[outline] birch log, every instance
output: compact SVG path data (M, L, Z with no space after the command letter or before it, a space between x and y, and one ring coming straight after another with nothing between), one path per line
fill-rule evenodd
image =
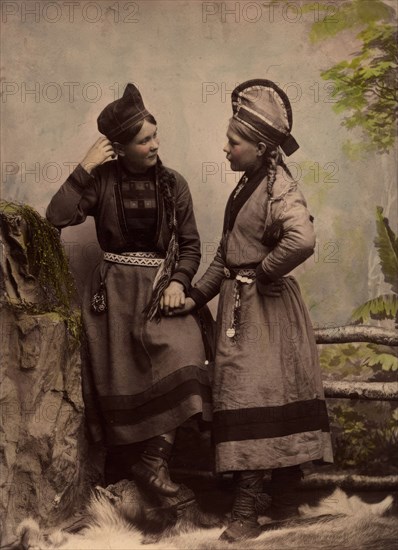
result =
M326 397L333 398L343 398L369 400L381 400L383 401L398 400L398 382L361 382L325 381L323 383Z
M396 331L377 327L361 325L348 325L344 326L329 328L319 328L314 330L317 344L329 344L334 343L338 344L356 342L366 342L394 346L398 346L398 332Z

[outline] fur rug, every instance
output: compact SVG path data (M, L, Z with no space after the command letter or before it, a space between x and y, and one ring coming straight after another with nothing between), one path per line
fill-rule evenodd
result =
M93 492L84 516L78 523L61 530L43 531L33 519L26 519L18 526L17 533L18 541L7 548L17 550L139 550L239 550L243 548L271 550L325 549L334 550L392 550L398 548L398 519L387 514L394 502L391 496L376 504L367 504L355 496L349 497L338 488L328 497L322 500L315 506L301 505L300 518L270 523L266 517L261 518L263 532L258 539L232 544L218 540L223 529L224 519L203 512L199 509L190 490L182 485L182 494L172 502L167 498L167 505L153 506L154 501L146 495L131 481L124 481L105 489L97 488Z

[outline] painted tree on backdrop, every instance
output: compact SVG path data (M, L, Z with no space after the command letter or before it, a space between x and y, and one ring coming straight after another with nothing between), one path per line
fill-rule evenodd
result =
M336 4L338 9L336 13L319 20L312 25L310 39L313 43L336 36L340 32L349 29L360 29L355 38L362 43L361 49L353 54L349 60L344 60L321 72L322 78L333 83L332 97L336 99L333 109L338 114L344 113L345 117L342 123L348 130L358 128L361 132L361 138L359 142L346 141L343 146L345 152L353 159L359 158L362 154L371 152L388 153L395 144L396 136L396 121L398 113L397 71L398 57L397 30L397 15L393 7L380 0L350 0ZM330 2L320 2L319 9L328 13ZM315 7L308 3L304 9L309 11Z
M326 15L312 24L309 36L313 43L333 38L341 32L351 29L356 33L355 37L361 44L360 49L344 60L321 72L321 77L332 84L331 96L335 99L333 109L338 114L344 114L341 124L349 131L358 130L361 138L357 141L347 139L343 144L343 151L353 162L371 154L378 155L381 162L393 150L397 136L398 94L396 85L398 61L397 26L397 14L390 3L379 0L350 0L337 3L332 14L330 2L306 3L303 10L308 12L317 8ZM336 425L336 462L343 467L359 467L368 471L371 464L375 471L380 471L380 467L397 463L398 423L398 409L380 401L370 410L367 403L354 406L345 403L332 405L333 414ZM398 324L398 240L382 210L388 212L394 199L394 181L385 189L386 207L377 206L376 216L377 236L374 242L376 248L371 273L376 267L390 290L369 300L354 311L351 317L352 323L368 323L374 320ZM321 353L321 363L324 371L345 379L369 378L375 380L395 379L398 368L398 360L394 348L371 344L347 344L336 346L325 346Z

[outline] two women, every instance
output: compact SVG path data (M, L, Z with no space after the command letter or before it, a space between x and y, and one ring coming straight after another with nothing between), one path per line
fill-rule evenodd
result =
M309 317L296 280L288 274L313 253L315 241L313 223L303 196L284 163L281 151L289 155L299 147L291 134L292 116L290 102L282 90L268 80L251 80L240 85L232 93L233 116L229 125L225 152L233 170L245 172L226 205L222 238L214 261L193 289L189 285L199 263L199 244L188 187L179 174L163 167L157 156L156 124L144 107L138 91L129 84L124 97L107 107L99 117L99 129L109 140L100 140L54 197L48 209L48 217L58 228L82 222L88 214L95 217L99 242L105 252L104 260L97 270L92 292L86 293L83 308L90 360L83 379L87 416L98 440L103 430L111 460L131 467L131 443L144 442L138 461L132 466L134 475L165 495L177 489L170 479L166 467L175 428L188 417L199 412L208 419L208 388L198 324L191 313L220 293L217 320L217 343L213 387L213 427L217 472L235 472L238 486L230 523L221 538L233 541L259 536L256 501L263 490L264 471L272 471L271 494L273 515L286 512L292 487L301 479L301 463L313 460L332 461L329 427L314 336ZM159 323L149 322L164 308ZM97 315L92 311L92 305L107 312ZM98 288L95 301L90 305L90 298ZM115 149L119 160L110 161Z

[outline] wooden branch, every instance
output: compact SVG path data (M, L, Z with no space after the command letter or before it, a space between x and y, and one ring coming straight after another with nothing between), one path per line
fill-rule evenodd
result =
M398 475L374 476L362 475L351 473L327 473L315 472L307 475L301 480L300 485L304 490L311 489L339 486L345 488L350 488L362 490L397 490L398 484ZM191 470L179 468L172 468L173 475L183 478L194 478L212 481L219 480L219 476L213 472L208 470ZM223 474L223 478L232 480L232 473L228 472Z
M354 474L341 474L315 473L307 475L301 482L299 486L308 489L320 488L330 486L337 486L345 488L350 488L362 490L392 490L396 491L398 486L398 475L376 476L370 476Z
M356 382L334 381L324 381L323 384L326 397L333 398L347 398L352 399L375 400L387 401L392 400L398 400L398 382Z
M344 326L329 328L319 328L314 330L317 344L336 343L367 342L392 346L398 346L398 333L395 331L377 327L362 325L348 325Z

